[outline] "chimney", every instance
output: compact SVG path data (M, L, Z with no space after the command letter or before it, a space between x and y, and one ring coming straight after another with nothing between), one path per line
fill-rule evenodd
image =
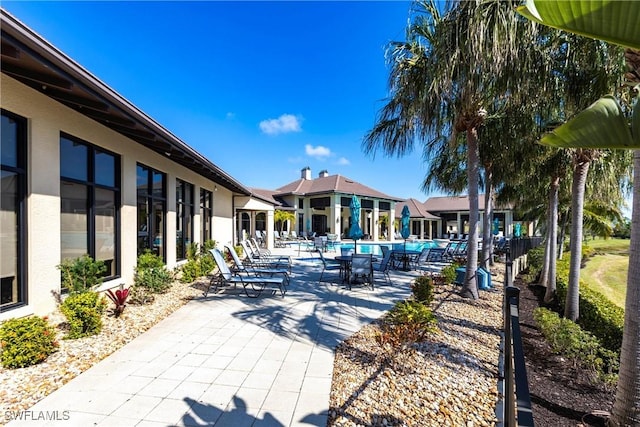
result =
M307 166L301 170L301 179L310 180L311 180L311 168Z
M329 176L328 172L326 169L319 172L319 178L323 178Z

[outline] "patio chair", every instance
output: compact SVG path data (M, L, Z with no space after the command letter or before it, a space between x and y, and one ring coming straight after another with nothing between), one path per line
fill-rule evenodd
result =
M362 279L363 283L368 283L373 291L374 290L372 255L370 254L352 254L351 268L350 268L348 284L350 289L352 288L352 284L357 281L358 277Z
M284 240L280 234L277 230L274 230L274 246L277 247L284 247L286 246L284 242Z
M389 285L391 282L389 271L391 264L390 265L391 257L391 252L386 246L381 247L387 249L386 252L383 248L383 257L380 263L373 263L373 273L374 271L373 279L375 282L375 272L381 272Z
M423 265L427 263L429 256L430 250L432 249L428 248L423 248L421 252L417 258L414 265L414 269L416 270L420 270L422 266Z
M319 254L322 264L322 271L319 279L319 283L321 283L324 276L325 272L332 271L338 271L339 278L342 278L343 272L342 264L334 261L328 261L324 256L322 250L316 250Z
M338 235L336 234L327 234L327 250L331 250L335 251Z
M324 252L326 251L326 247L325 242L321 237L314 237L314 249L317 250Z
M234 262L235 268L231 272L241 272L260 277L265 276L272 277L276 275L283 275L285 279L285 285L290 284L289 270L285 268L279 268L265 267L251 263L243 263L238 256L234 248L230 245L223 245L230 254Z
M267 256L271 255L271 252L267 249L262 249L256 240L256 239L252 238L247 240L247 242L254 253L257 253L261 255L267 255Z
M246 241L241 241L240 243L245 254L245 264L249 264L256 267L281 268L286 267L289 271L291 268L291 258L287 256L272 256L262 255L253 251Z
M233 285L235 288L239 284L241 284L246 295L251 298L257 298L267 286L276 286L280 291L282 297L286 294L285 283L285 278L266 277L252 276L238 272L232 272L226 263L222 254L218 249L213 248L209 250L213 256L218 268L219 272L212 277L208 286L204 293L205 298L212 286L215 293L221 287Z
M349 256L353 255L354 251L354 248L345 247L341 247L340 249L342 257L343 256Z

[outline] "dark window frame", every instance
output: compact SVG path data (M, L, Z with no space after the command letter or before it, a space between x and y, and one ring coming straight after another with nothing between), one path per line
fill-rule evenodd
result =
M180 261L187 258L188 245L194 241L194 214L195 210L194 189L194 185L186 181L176 178L176 260ZM189 219L191 224L189 236L184 234L187 229ZM182 230L182 237L177 235L178 230ZM183 195L182 202L178 197L180 193ZM187 192L190 196L187 200ZM177 227L179 223L181 227ZM178 191L179 186L181 191Z
M83 180L60 175L60 185L66 182L83 185L87 187L87 199L86 203L87 221L87 240L88 255L95 259L96 253L96 189L102 189L114 192L114 222L115 226L114 235L114 265L112 269L113 274L109 276L105 276L102 280L109 280L116 279L121 277L121 270L120 255L121 251L120 236L121 225L120 222L121 200L121 155L64 132L60 132L60 144L63 138L87 148L87 180ZM97 183L96 174L96 164L95 159L98 152L112 156L114 159L114 181L113 186Z
M201 238L201 245L208 241L212 239L213 231L212 227L213 223L212 221L213 215L213 192L202 188L200 190L200 217L201 228L200 232ZM207 236L205 230L209 231ZM209 227L205 227L206 224Z
M146 169L146 183L145 192L142 196L145 200L147 211L146 227L147 233L146 246L140 247L138 238L137 247L138 256L147 249L155 253L159 256L166 262L166 244L167 228L166 224L167 210L167 174L139 162L136 165L136 183L138 179L138 168L142 168ZM153 211L154 204L158 202L162 203L162 242L160 250L157 252L154 251L150 234L155 228L155 218L148 214ZM154 183L153 178L156 173L162 176L162 196L157 196L154 192ZM138 187L136 197L136 212L138 209L138 200L140 188ZM139 211L135 214L139 217Z
M27 118L18 115L4 109L0 109L0 115L4 116L16 122L16 141L17 145L16 149L17 161L15 166L5 165L0 161L0 170L16 174L17 180L17 189L16 187L17 198L15 207L17 219L17 255L18 259L16 269L18 294L19 292L18 301L1 305L3 311L20 307L27 305L29 300L27 267L28 243L28 225L26 216L27 210L28 189L27 185L28 149L28 131L27 133L28 122Z

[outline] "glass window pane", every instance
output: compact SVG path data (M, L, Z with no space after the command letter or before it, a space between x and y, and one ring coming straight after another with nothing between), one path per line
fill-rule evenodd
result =
M145 249L150 249L149 238L149 214L148 209L147 198L139 196L137 202L137 225L138 229L137 244L138 254L143 253Z
M176 202L178 203L182 203L183 201L183 194L184 182L178 179L176 181Z
M18 123L13 119L2 114L1 129L0 163L7 166L17 167L18 159L17 153L18 141L17 142L18 134Z
M18 196L17 192L18 188L18 175L13 173L2 171L0 185L0 252L2 255L0 258L0 299L2 305L9 304L13 304L22 301L21 288L18 284L18 263L19 261L18 256L19 252L18 247Z
M61 181L61 259L74 259L88 253L87 224L87 187L84 185Z
M95 182L104 186L115 187L115 174L116 170L115 157L112 155L96 149L95 152Z
M153 232L153 237L152 246L153 252L162 257L164 257L164 202L157 202L153 204L152 210Z
M178 260L185 259L184 235L183 227L184 221L183 214L184 216L184 205L178 204L176 207L177 212L176 235L176 256Z
M190 183L185 183L184 193L183 198L184 196L184 203L190 205L194 204L193 203L193 195L192 197L193 191L193 185L189 184Z
M107 268L105 276L109 277L115 274L115 245L116 241L115 237L116 215L115 192L110 190L100 189L96 188L95 193L95 259L104 261Z
M164 183L164 174L160 172L153 171L153 198L165 198Z
M137 176L137 191L138 197L145 195L147 195L148 191L149 183L148 181L149 173L147 168L141 165L137 165L137 170L136 168Z
M70 140L66 138L62 137L60 143L60 173L62 177L71 178L83 181L87 181L88 160L88 147L84 145Z

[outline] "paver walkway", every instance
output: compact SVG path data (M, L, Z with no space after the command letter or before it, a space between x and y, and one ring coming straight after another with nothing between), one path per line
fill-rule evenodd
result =
M264 295L254 300L230 290L191 301L143 334L32 407L27 413L32 419L12 422L8 426L107 426L111 427L210 426L326 426L335 346L362 326L377 318L395 303L410 294L409 284L413 274L392 272L393 285L388 285L380 278L374 291L357 287L351 291L332 283L317 284L320 271L319 261L306 253L306 258L295 260L291 283L285 297Z

